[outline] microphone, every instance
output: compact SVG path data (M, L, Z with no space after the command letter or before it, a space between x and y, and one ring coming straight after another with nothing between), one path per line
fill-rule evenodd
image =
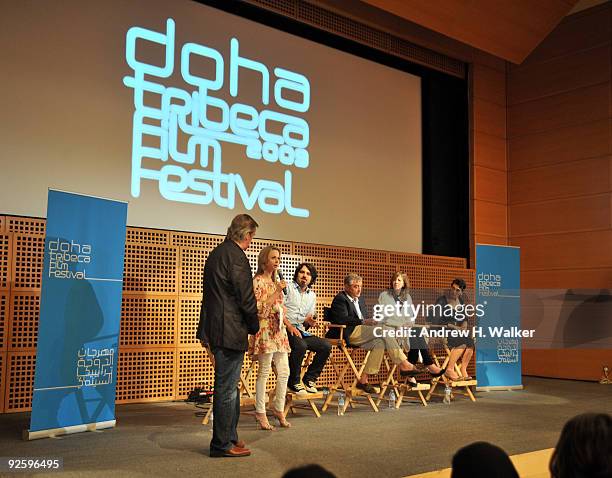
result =
M280 269L276 269L275 272L275 282L284 281L284 277L282 272ZM283 292L286 296L287 292L286 288L282 288Z

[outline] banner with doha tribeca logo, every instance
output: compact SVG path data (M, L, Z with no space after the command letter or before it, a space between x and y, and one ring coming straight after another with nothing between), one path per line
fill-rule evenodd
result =
M31 422L27 437L31 439L94 429L112 427L115 423L114 410L121 309L127 208L128 203L53 190L49 190L39 326Z
M484 316L478 318L478 326L486 330L493 328L504 331L521 328L520 278L520 249L516 247L476 244L476 291L477 303L482 305L485 312ZM521 338L485 334L477 338L476 347L476 371L478 382L478 389L497 389L522 388L521 361Z

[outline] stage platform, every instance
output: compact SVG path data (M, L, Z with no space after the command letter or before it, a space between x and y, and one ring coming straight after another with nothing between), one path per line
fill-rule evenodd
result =
M239 427L240 438L245 440L254 453L251 457L235 459L213 459L208 456L208 445L211 435L210 427L202 424L193 405L180 402L125 405L117 406L117 427L109 430L24 442L21 438L22 430L28 426L29 415L24 413L0 415L0 447L2 456L63 457L65 476L136 477L164 476L247 477L280 477L288 468L307 463L320 463L340 477L367 476L401 477L448 468L455 450L478 439L502 446L511 456L554 447L563 424L572 416L587 411L612 412L612 386L588 382L568 381L525 377L523 391L478 392L476 404L462 397L448 405L434 399L427 408L415 402L405 403L399 410L390 410L384 401L378 414L363 406L347 412L345 416L336 416L334 405L320 419L306 411L289 418L294 427L270 432L257 430L252 416L242 414Z

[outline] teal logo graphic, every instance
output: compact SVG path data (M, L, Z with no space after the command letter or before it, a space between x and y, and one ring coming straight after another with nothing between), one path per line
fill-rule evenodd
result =
M248 211L258 205L263 212L275 214L285 213L297 217L309 217L309 211L292 205L294 174L309 167L309 124L300 115L306 113L310 106L310 83L304 75L278 67L271 69L262 63L240 55L240 41L231 37L229 59L213 48L195 43L185 43L180 50L180 75L188 87L184 89L164 85L163 80L173 75L175 62L175 21L167 18L165 34L139 27L131 27L126 34L126 60L134 75L123 77L123 83L134 91L131 191L133 197L140 197L142 180L157 181L161 196L168 200L205 205L212 204L234 210L239 199ZM260 177L250 188L239 173L223 170L223 146L228 144L244 147L246 161L253 160L275 163L284 168L284 179L281 183ZM230 97L239 95L241 74L261 81L261 109L239 102L230 104L214 94L229 87ZM137 48L150 41L157 49L161 45L166 53L157 65L137 60ZM190 67L197 62L211 64L210 77L196 76ZM185 146L179 146L179 138L188 138Z

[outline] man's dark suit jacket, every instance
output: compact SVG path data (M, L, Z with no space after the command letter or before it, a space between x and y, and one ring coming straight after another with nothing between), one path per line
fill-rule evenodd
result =
M212 347L220 347L240 351L246 351L248 347L248 334L255 334L259 329L256 300L254 295L252 275L249 262L243 250L232 240L227 239L209 253L205 264L203 282L203 298L198 329L196 334L198 339L205 341Z
M356 326L364 324L358 315L356 308L345 292L341 292L335 296L332 302L329 319L331 323L347 326L343 336L347 344L349 344L349 338ZM326 335L327 338L340 338L340 329L334 328L330 328ZM366 307L364 299L360 296L358 300L360 309L364 320L367 318Z

